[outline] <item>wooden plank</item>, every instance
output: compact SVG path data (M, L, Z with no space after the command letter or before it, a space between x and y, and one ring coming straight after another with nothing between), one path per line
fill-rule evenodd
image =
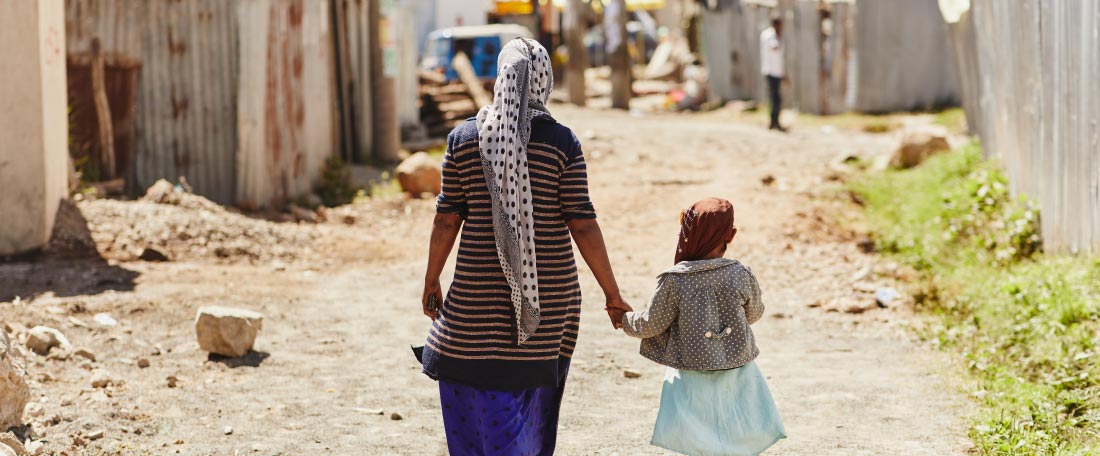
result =
M475 71L468 57L462 52L458 52L452 59L452 65L459 76L466 89L478 107L491 104L492 98L485 90L481 82L476 75Z
M105 71L105 64L99 38L93 38L91 42L92 56L91 77L94 105L96 113L100 146L100 178L104 180L110 180L114 178L116 165L112 122L108 97L106 92Z

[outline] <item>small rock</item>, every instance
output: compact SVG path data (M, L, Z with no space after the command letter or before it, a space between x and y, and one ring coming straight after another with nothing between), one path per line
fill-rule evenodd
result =
M888 307L902 296L896 289L889 287L883 287L875 290L875 298L877 306L884 308Z
M862 253L866 254L870 254L876 252L877 248L875 242L869 238L865 237L859 239L856 243L857 247Z
M398 412L394 412L390 414L390 419L396 421L402 420L404 419L402 415Z
M155 246L146 246L139 256L139 260L150 262L163 262L170 261L170 259L166 252Z
M861 304L851 304L843 309L845 313L852 314L861 314L876 306L872 306Z
M319 220L316 212L291 203L288 207L291 214L296 221L302 221L312 223L317 223Z
M150 367L150 361L146 358L139 358L137 361L137 366L140 368L146 368Z
M404 191L415 196L424 193L430 193L435 196L441 192L441 163L425 152L417 152L400 163L395 170L395 176Z
M166 378L167 384L168 388L176 388L177 386L178 378L174 376L169 376Z
M263 316L257 312L242 309L214 306L206 306L198 309L195 326L200 349L208 352L231 357L239 357L248 353L252 348L259 331L262 327Z
M110 315L105 313L98 313L93 317L93 321L102 326L109 327L118 326L118 321Z
M92 378L90 383L93 388L105 388L113 383L113 380L109 372L101 369L93 372Z
M223 434L226 435L232 435L234 431L233 427L229 426L226 426L223 430Z
M22 456L26 455L26 451L19 439L14 434L9 432L0 433L0 455L5 456Z
M766 186L770 186L774 184L776 182L776 178L773 175L769 174L770 175L766 175L760 179L761 183Z
M771 315L771 317L777 319L783 319L788 318L788 315L783 313L775 313Z
M628 378L633 379L642 377L640 373L634 370L630 369L624 369L623 374L625 378Z
M97 361L96 355L90 351L86 349L79 349L75 351L74 350L73 355L81 357L93 362Z
M950 150L950 145L947 140L946 129L932 126L913 127L902 132L899 146L890 160L890 165L899 168L911 168L917 166L930 157Z
M19 348L12 344L5 331L0 330L0 429L6 429L16 426L21 425L25 406L30 401L30 392L28 384L25 360Z
M36 326L29 331L26 342L26 346L35 353L44 356L48 355L50 350L55 347L67 348L70 344L69 340L59 331L56 329L44 326Z
M61 401L60 404L63 407L67 407L72 405L73 403L71 399L66 398Z
M105 434L105 430L97 430L89 433L85 435L86 438L91 441L97 440L103 438Z
M40 417L44 414L45 410L42 404L35 402L31 402L26 405L24 415L36 418Z
M150 351L150 353L154 356L158 356L162 354L163 350L160 344L155 344Z
M821 300L816 300L818 301L814 301L807 304L807 307L812 308L817 308L822 306L823 304Z

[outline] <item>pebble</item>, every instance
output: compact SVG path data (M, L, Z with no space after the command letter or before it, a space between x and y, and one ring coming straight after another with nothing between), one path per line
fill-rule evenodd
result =
M88 440L97 440L104 437L106 431L102 430L97 430L89 433L86 436Z
M95 362L97 359L96 355L92 352L86 349L79 349L73 352L74 355L82 357L91 361Z
M232 435L234 431L233 427L229 426L226 426L223 430L224 435Z
M105 388L114 382L109 372L102 370L97 370L93 372L91 383L92 388Z
M641 376L642 375L638 372L634 370L630 369L625 369L623 372L624 377L633 379L636 378L640 378Z
M139 368L146 368L150 367L150 362L148 359L144 358L140 358L137 360L137 364Z
M170 388L174 388L177 386L178 378L174 376L170 376L166 378L167 382L167 386Z
M118 321L108 314L104 313L100 313L93 316L93 321L102 326L111 327L118 325Z
M401 414L397 412L393 412L390 416L390 419L396 421L403 420L404 418Z

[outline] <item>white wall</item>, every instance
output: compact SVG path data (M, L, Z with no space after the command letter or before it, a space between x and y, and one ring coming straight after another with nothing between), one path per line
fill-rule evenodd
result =
M438 0L436 4L436 29L450 27L461 25L466 26L486 25L487 21L486 13L489 3L487 0Z
M42 247L48 242L59 202L67 195L68 133L64 0L19 0L15 1L0 1L0 41L3 45L3 56L0 60L0 254L20 253Z

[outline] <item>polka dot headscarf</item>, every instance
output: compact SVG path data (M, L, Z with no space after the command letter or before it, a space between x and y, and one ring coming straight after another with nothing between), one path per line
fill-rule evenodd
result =
M549 116L546 105L553 83L549 54L537 41L517 37L504 46L498 60L498 74L495 86L493 103L482 108L477 116L481 158L493 206L495 240L502 269L512 291L511 297L516 317L517 343L521 344L537 331L540 319L532 199L527 157L527 145L530 139L531 121L536 117Z

